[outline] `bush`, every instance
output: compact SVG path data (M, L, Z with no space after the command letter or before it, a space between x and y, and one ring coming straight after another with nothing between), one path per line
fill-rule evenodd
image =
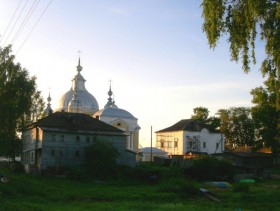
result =
M198 180L204 180L202 181L209 180L214 180L219 181L228 180L232 180L235 171L234 168L229 162L225 161L220 161L214 158L210 157L205 157L203 158L199 158L195 159L192 167L187 169L186 170L185 172L187 177Z
M132 178L138 180L146 182L155 183L156 183L162 180L162 179L166 180L166 179L182 177L183 176L183 172L182 169L178 168L174 168L170 169L171 168L167 167L156 165L152 163L143 163L141 164L136 166L132 171Z
M107 179L111 178L116 175L117 169L117 159L119 155L118 150L110 143L106 141L95 141L92 145L85 147L86 166L88 171L89 175L96 179Z
M24 167L21 162L17 161L12 161L14 162L10 162L10 168L13 172L17 173L21 173L24 172Z

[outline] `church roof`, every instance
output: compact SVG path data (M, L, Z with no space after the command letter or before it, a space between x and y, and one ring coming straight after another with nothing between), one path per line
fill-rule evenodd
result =
M157 131L156 132L156 133L163 132L183 131L199 132L204 128L208 129L211 132L216 132L218 131L211 130L211 128L206 124L200 121L192 119L184 119L180 121L171 126L161 130Z
M104 107L104 108L96 112L93 116L95 117L99 116L100 117L113 117L122 118L133 119L137 119L129 112L123 109L119 108L118 107L115 103L115 102L112 98L113 93L111 89L111 84L108 93L109 96L108 101Z
M104 116L111 117L125 118L132 119L136 119L132 114L127 111L123 109L111 107L107 107L107 108L102 109L98 111L94 114L95 118L97 116L101 116L106 117Z
M79 113L61 112L55 112L44 118L37 121L37 122L33 123L22 130L27 130L33 128L38 127L42 128L46 130L59 130L71 132L81 132L92 133L105 134L112 133L115 135L124 135L123 131L106 123L101 121L86 114Z
M56 110L60 111L62 110L74 112L85 113L92 115L95 112L99 110L99 106L97 101L93 95L86 90L85 83L86 81L80 72L82 71L82 67L80 64L80 60L79 58L77 69L77 73L74 77L72 81L72 86L70 90L68 91L63 95L62 96L59 101L59 108Z

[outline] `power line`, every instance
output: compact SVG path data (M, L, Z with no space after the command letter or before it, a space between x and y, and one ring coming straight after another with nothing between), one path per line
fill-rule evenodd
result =
M20 17L28 2L28 0L26 0L25 4L21 11L14 24L11 29L9 34L6 39L3 45L4 47L6 43L12 32Z
M41 0L35 0L29 10L22 23L15 35L11 42L11 44L14 44L15 40L17 39L19 35L22 31L27 22L28 22L34 11L38 5L40 1ZM34 4L37 3L36 5Z
M19 7L23 0L21 0L18 5L10 21L3 34L0 39L0 44L3 38L6 34L6 33L9 28L11 23L15 16L15 14L16 14Z
M25 39L18 50L17 51L14 56L19 52L29 37L35 28L38 24L42 17L45 13L47 9L48 9L51 4L53 0L50 0L48 4L40 16L37 21L33 26L33 27L29 33L26 37ZM7 63L6 67L3 68L4 70L0 76L0 78L2 77L5 72L6 74L6 71L5 71L11 64L13 59L9 59L11 60ZM23 9L21 12L22 14ZM24 8L26 5L25 3L25 5Z
M53 0L50 0L48 4L40 16L37 21L34 25L33 27L29 33L26 37L21 45L17 51L15 55L18 54L18 53L21 49L31 34L35 28L38 24L42 17L45 13L46 11L49 7Z

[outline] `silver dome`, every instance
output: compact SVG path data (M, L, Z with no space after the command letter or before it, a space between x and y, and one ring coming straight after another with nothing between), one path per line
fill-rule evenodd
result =
M94 114L94 117L98 117L96 116L103 117L116 117L121 118L136 119L132 114L127 111L123 109L110 107L108 107L103 109L102 109L98 111Z
M97 101L94 96L87 91L85 87L85 81L86 81L80 73L82 69L80 65L80 58L79 61L77 68L78 74L73 78L72 82L72 86L70 90L63 95L62 96L59 101L59 108L56 110L63 110L73 112L85 113L91 115L100 109Z

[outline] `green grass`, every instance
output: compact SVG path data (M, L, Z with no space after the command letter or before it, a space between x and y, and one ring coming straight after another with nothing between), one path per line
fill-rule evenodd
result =
M0 172L4 174L10 179L9 183L4 184L0 182L0 210L80 210L178 210L205 210L209 211L224 210L236 211L253 210L280 210L280 180L276 179L264 180L254 184L250 184L248 190L244 191L240 188L233 191L214 188L203 183L199 183L192 181L188 181L183 178L176 178L162 181L156 184L132 181L126 182L108 182L78 181L61 178L56 178L48 176L37 176L27 175L23 173L13 173L6 170L0 169ZM213 191L221 198L222 202L214 202L202 196L198 191L199 187L203 187Z

